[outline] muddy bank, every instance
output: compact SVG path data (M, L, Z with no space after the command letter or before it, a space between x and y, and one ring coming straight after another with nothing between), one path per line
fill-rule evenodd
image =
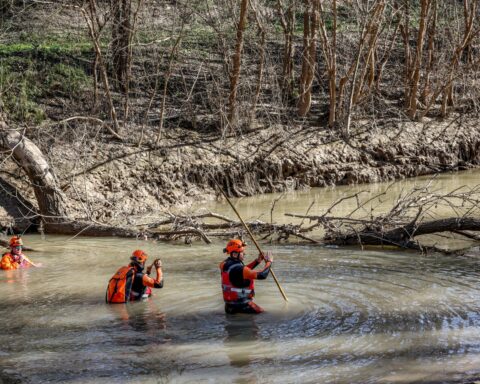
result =
M40 145L47 153L52 166L69 200L69 208L75 218L92 220L108 224L132 225L156 220L156 214L171 209L194 211L201 207L201 202L218 196L214 186L214 180L221 184L229 195L238 197L272 192L347 184L370 183L444 172L462 170L477 166L480 162L480 134L475 121L465 122L452 121L441 124L405 124L381 129L365 126L359 127L348 142L336 136L333 132L311 127L307 129L278 127L260 128L232 138L212 137L207 138L179 130L176 135L162 140L156 148L140 148L119 143L90 142L88 149L83 142L55 144L47 149L44 143ZM3 227L12 225L18 230L24 230L30 225L23 214L15 214L10 197L7 211L3 212ZM35 205L33 195L24 177L13 178L7 174L4 178L19 188L25 198ZM2 196L2 206L7 208L7 199ZM12 171L16 165L8 164Z

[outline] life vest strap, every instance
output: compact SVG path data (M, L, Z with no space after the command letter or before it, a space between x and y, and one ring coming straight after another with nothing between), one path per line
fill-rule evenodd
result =
M230 291L240 293L249 294L254 290L243 288L239 288L231 287L227 285L222 285L223 290L226 291Z
M239 293L246 293L248 294L252 292L252 290L250 289L233 288L232 288L231 287L231 291Z

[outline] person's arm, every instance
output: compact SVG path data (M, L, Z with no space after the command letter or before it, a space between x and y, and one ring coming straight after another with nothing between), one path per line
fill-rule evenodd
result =
M152 288L163 288L163 280L162 265L160 260L156 259L153 264L156 270L156 278L154 279L149 276L146 274L144 274L142 279L143 285ZM151 270L151 266L149 269ZM149 271L147 270L147 272L151 272Z
M270 271L270 269L272 262L273 256L269 256L267 261L267 257L265 257L265 266L263 270L259 271L254 271L247 266L243 268L243 278L246 279L256 279L261 280L266 279Z
M24 255L22 255L22 261L25 261L26 262L28 266L38 267L41 265L39 264L33 263L31 260Z

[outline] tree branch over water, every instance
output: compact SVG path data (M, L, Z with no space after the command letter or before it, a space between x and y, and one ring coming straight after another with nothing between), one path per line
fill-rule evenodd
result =
M479 213L480 195L480 186L469 188L464 186L447 193L441 193L435 190L432 179L425 186L417 187L409 191L402 191L388 210L382 210L382 198L387 191L381 193L363 202L358 198L363 192L342 198L332 204L323 215L307 215L285 214L291 217L307 219L314 223L311 228L322 227L325 232L323 239L324 244L344 246L359 245L387 245L424 251L429 249L442 250L437 247L422 245L418 238L419 236L443 233L459 234L472 240L478 241L480 237L473 233L464 231L480 231L480 217ZM344 215L333 215L331 210L347 201L355 201L356 205L350 212Z

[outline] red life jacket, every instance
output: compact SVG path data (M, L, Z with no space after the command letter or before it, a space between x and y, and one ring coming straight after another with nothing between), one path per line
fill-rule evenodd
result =
M230 272L235 268L241 268L243 274L243 264L237 263L232 263L231 265L228 261L224 263L221 273L222 284L223 298L226 303L238 303L247 302L252 300L254 296L254 279L245 279L243 280L245 287L238 287L234 285L231 281L230 276Z
M119 269L112 277L109 282L106 293L106 303L126 303L129 301L132 287L135 276L135 269L131 266L124 266Z

